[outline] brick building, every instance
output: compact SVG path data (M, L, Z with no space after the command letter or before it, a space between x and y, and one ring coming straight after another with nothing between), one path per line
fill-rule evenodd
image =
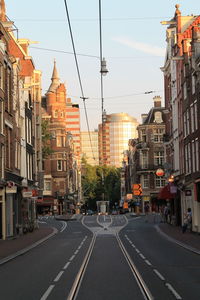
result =
M56 66L56 62L54 62L53 75L52 73L51 84L43 100L43 110L42 119L48 121L48 129L51 137L49 145L53 152L50 156L44 159L44 184L43 201L38 204L38 210L41 214L42 211L52 211L62 213L64 209L69 208L69 203L71 203L71 208L74 207L80 197L80 125L79 106L72 103L70 98L67 98L67 93L65 85L60 81Z

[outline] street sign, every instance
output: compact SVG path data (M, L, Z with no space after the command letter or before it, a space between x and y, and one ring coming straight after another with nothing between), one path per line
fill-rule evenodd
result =
M133 195L139 196L142 195L142 189L141 184L134 184L132 185L133 191Z

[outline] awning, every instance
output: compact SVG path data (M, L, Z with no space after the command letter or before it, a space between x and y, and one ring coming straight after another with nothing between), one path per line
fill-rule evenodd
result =
M167 184L167 185L163 187L160 191L158 195L158 199L172 199L174 198L177 191L178 190L176 190L174 185Z

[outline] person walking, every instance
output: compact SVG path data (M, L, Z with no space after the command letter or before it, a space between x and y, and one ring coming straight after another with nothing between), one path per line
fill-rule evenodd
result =
M144 206L145 216L145 222L148 222L148 218L150 207L148 201L147 204L146 202Z
M182 233L185 233L188 227L190 230L191 232L192 230L192 212L191 208L188 208L186 213L184 215L184 220L182 228Z

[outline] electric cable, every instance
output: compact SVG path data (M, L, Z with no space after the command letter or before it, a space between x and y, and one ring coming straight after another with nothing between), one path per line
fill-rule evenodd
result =
M80 73L77 57L75 46L72 30L71 25L69 14L67 3L67 1L65 0L64 1L67 17L69 28L70 34L73 50L76 66L77 71L78 75L78 78L81 91L82 96L81 98L83 101L85 113L86 120L88 132L89 136L90 144L92 152L93 158L95 161L94 153L92 145L91 136L90 131L88 118L86 106L85 101L87 99L84 95L83 87L81 78Z

